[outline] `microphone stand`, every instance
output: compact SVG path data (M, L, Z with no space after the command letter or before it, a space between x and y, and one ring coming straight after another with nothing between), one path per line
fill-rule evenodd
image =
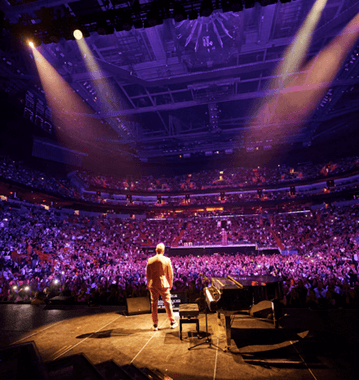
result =
M208 344L208 348L216 348L222 351L223 351L220 347L216 345L212 342L211 335L208 330L208 306L206 301L205 303L205 312L206 328L205 337L206 337L205 341L199 343L195 345L188 348L188 350L198 347L202 345ZM203 285L205 281L209 281L208 277L204 276L201 272L200 275L202 278L202 283ZM205 291L205 289L203 289L203 293L205 298L206 298ZM203 338L198 338L201 339Z

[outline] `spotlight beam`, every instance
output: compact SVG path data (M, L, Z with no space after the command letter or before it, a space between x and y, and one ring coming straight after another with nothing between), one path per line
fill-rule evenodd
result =
M289 73L298 71L304 62L306 56L311 42L314 31L320 19L323 10L328 0L317 0L310 11L303 25L295 37L294 41L286 51L284 62L277 68L277 73L283 75L280 80L280 86L283 86L288 77Z
M277 89L278 94L279 94L290 78L290 74L297 72L303 64L309 48L313 33L320 19L323 10L328 0L317 0L312 7L299 31L297 33L292 44L287 48L284 55L284 59L278 66L275 72L275 79L270 82L269 89ZM272 116L271 113L274 112L277 106L276 102L279 102L279 96L275 98L275 104L271 98L271 103L269 107L268 100L264 100L259 116L262 117L264 122L269 122Z
M347 25L339 36L335 37L328 46L318 53L316 57L303 66L303 60L301 60L301 69L306 73L295 75L288 75L286 79L280 84L278 93L273 96L269 96L257 114L253 124L259 124L264 125L275 124L279 126L285 121L291 120L298 128L303 121L308 119L317 106L318 103L330 86L335 77L339 71L346 57L359 37L359 14L357 14ZM295 63L287 60L281 67L288 67L288 71L292 70ZM315 5L317 11L322 11L324 3L318 1ZM283 138L285 138L285 130L283 130Z
M93 145L93 137L103 129L101 122L91 116L94 112L50 64L37 49L33 49L34 60L37 68L48 106L50 107L57 137L64 147L70 148L79 143L84 147Z
M103 79L98 81L93 81L97 94L97 102L98 106L101 111L101 116L106 115L113 112L118 110L120 102L120 96L113 89L110 84L106 79ZM79 39L77 43L81 52L88 70L90 73L93 80L95 80L99 73L101 73L101 69L98 64L96 60L84 39ZM124 134L128 135L129 131L123 123L112 119L108 119L108 122L113 128L122 138Z
M293 93L284 97L281 93L279 104L282 100L284 102L278 106L277 115L280 121L284 119L287 112L296 112L296 118L298 123L312 113L320 100L329 88L332 82L343 64L345 58L352 48L359 36L359 13L352 20L343 30L343 32L337 37L313 59L309 63L304 66L304 70L309 72L307 74L298 76L292 79L287 85L284 91L291 87L301 87L303 90L300 95Z

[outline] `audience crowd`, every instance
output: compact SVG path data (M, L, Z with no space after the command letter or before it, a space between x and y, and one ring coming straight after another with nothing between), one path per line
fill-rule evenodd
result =
M43 190L63 196L74 198L76 192L67 179L60 179L35 169L31 168L22 162L20 161L14 161L6 156L0 157L0 179L3 178L9 180L35 188Z
M263 168L249 169L240 168L222 171L210 171L191 174L187 176L175 176L171 178L155 178L151 176L144 176L137 180L125 179L115 179L111 177L99 176L94 176L78 171L77 174L89 189L78 188L79 180L75 187L68 178L59 176L55 177L50 174L31 168L20 161L15 161L5 156L0 159L0 179L9 180L65 197L95 203L131 206L179 206L196 205L201 206L217 204L231 204L245 202L272 201L303 198L334 192L339 192L349 189L353 190L358 187L358 180L349 178L347 182L328 188L314 183L312 187L291 192L289 186L287 189L256 191L245 191L246 187L258 184L263 185L268 185L295 181L324 178L329 174L339 174L358 167L358 157L339 160L336 164L301 165L296 169L284 166L279 166L274 169ZM108 189L159 192L165 191L161 200L150 196L138 196L134 195L129 198L125 195L114 194L100 195L95 191L90 190L91 186L103 187ZM184 196L167 196L165 192L172 191L208 190L209 194ZM221 194L221 188L237 187L238 190ZM218 194L210 194L211 190L215 190Z
M338 175L358 167L359 157L351 157L339 160L335 163L322 163L315 165L311 163L303 164L298 164L296 168L284 165L279 165L275 168L261 168L259 167L251 169L238 167L221 171L217 170L205 171L178 176L156 178L152 176L144 176L140 178L129 177L127 178L116 178L112 176L100 175L92 175L83 171L78 171L77 174L89 187L103 188L117 190L128 190L156 192L214 189L219 189L227 187L246 187L256 185L273 185L288 182L317 179L324 178L329 175Z
M147 295L145 272L147 258L152 254L146 250L161 241L167 246L223 245L224 238L228 245L253 244L260 248L281 248L283 252L292 251L290 255L277 254L266 255L253 250L253 254L238 253L233 255L224 254L219 247L217 254L198 257L190 254L171 258L174 269L174 292L186 292L188 300L193 300L199 296L204 285L200 272L210 277L247 275L271 275L281 277L284 281L284 296L282 302L289 307L336 308L340 307L359 308L358 257L359 205L295 213L256 215L228 215L225 230L219 218L189 215L184 219L124 219L103 217L64 216L60 210L52 209L47 211L36 207L16 211L6 208L5 202L0 209L0 300L6 302L41 304L58 295L73 297L73 301L91 304L124 304L126 298Z

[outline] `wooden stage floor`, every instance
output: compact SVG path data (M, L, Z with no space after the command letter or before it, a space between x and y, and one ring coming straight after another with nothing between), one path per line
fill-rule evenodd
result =
M157 369L171 378L179 380L206 379L296 379L321 380L357 378L357 361L359 330L358 323L359 311L337 310L326 312L315 312L308 310L286 310L287 315L281 322L283 328L275 330L272 323L243 315L233 318L231 351L225 352L205 344L188 351L188 348L205 340L198 337L193 324L183 324L183 341L179 337L179 328L171 330L165 314L159 313L159 331L152 331L151 315L147 314L128 316L119 307L56 306L41 307L26 305L0 304L0 348L13 344L34 341L43 360L47 362L75 354L84 353L94 365L111 359L118 365L132 364L141 368ZM208 314L209 331L214 344L225 349L225 337L224 328L217 323L217 314ZM205 315L200 313L200 331L205 332Z

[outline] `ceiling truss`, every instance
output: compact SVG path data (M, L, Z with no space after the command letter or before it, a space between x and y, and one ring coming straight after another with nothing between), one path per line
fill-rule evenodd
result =
M194 140L207 147L214 143L209 140L217 139L217 145L230 148L233 144L231 137L245 132L249 122L253 117L249 105L270 94L267 90L268 85L274 77L273 73L302 23L314 1L297 0L284 4L280 2L262 8L258 3L254 8L246 9L238 14L215 12L209 17L202 17L196 20L186 20L179 24L170 19L165 19L162 24L152 28L132 29L128 31L116 31L110 35L100 35L94 31L86 40L101 70L95 73L89 73L75 41L61 41L57 44L42 45L40 49L49 61L96 112L95 117L106 119L118 133L121 143L135 143L152 146L164 140L182 143L187 140ZM350 58L331 86L331 91L323 99L311 119L307 121L313 127L306 129L306 137L301 133L291 137L298 141L313 138L319 125L339 113L351 112L354 106L349 102L343 106L341 100L346 92L358 84L359 67L356 60L350 63ZM334 0L328 2L319 25L313 37L308 59L316 55L359 10L359 0ZM12 6L5 1L1 1L1 8L9 20L15 22L21 14L33 14L43 6L68 10L78 17L81 13L78 2L70 0L40 0ZM122 108L99 114L100 108L83 83L105 79L118 90L118 102ZM22 75L2 65L2 74L25 87L39 81L26 66ZM208 104L217 104L220 109L217 136L211 131L208 113ZM114 3L97 0L91 0L87 6L106 13ZM117 120L121 118L133 128L132 137L122 136ZM128 2L116 1L116 7L125 7ZM140 4L151 3L140 0ZM3 53L11 55L10 51Z

